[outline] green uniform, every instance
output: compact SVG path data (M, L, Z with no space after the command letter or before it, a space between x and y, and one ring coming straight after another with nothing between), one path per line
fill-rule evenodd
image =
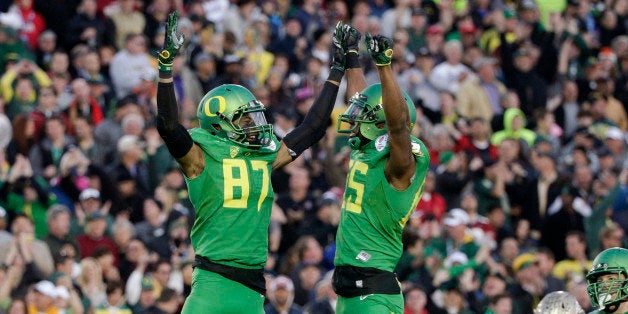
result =
M403 250L401 238L405 224L419 202L429 163L429 155L425 146L420 140L412 137L412 150L416 160L415 175L409 187L403 191L399 191L392 187L385 178L384 169L390 154L387 135L382 135L369 143L359 150L354 150L351 154L350 165L341 213L341 218L336 240L337 244L335 259L335 266L348 266L381 270L387 272L392 272L401 256ZM361 296L350 298L339 296L338 307L346 310L338 313L375 313L374 302L389 309L387 313L403 313L403 299L400 294L375 294L376 298L369 296Z
M267 234L274 193L270 181L272 163L276 158L280 143L274 136L268 145L256 150L237 145L225 139L212 135L204 129L197 128L189 131L195 143L202 148L205 158L205 168L198 177L191 179L186 177L190 199L196 210L196 216L190 235L195 254L204 257L214 263L242 269L262 269L265 263L268 244ZM263 313L263 296L240 283L227 279L209 271L196 268L194 272L192 293L186 302L183 313ZM243 297L248 298L253 297L258 299L259 309L234 308L230 310L226 307L230 304L241 304ZM228 298L234 298L233 303Z

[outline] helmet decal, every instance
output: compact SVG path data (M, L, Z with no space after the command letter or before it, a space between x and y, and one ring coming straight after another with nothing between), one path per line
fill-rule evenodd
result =
M224 97L219 95L207 99L205 100L203 105L205 114L209 117L213 117L220 113L224 112L226 108L226 101Z

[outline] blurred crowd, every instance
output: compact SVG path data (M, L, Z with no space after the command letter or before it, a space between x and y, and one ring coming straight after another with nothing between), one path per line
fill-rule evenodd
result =
M188 237L194 216L183 177L152 123L156 112L156 53L164 41L164 21L172 10L180 11L179 25L187 40L174 63L174 82L183 125L194 128L198 102L206 92L223 83L240 84L250 89L267 108L267 118L280 138L302 121L329 72L331 34L337 21L349 23L361 32L388 36L394 40L393 67L401 88L414 98L418 113L414 134L427 144L432 162L417 209L408 219L404 236L404 253L396 270L403 287L407 314L442 313L530 313L545 294L562 289L573 294L584 309L591 309L584 278L596 253L608 247L625 246L628 223L628 87L628 0L232 0L17 0L0 2L0 313L177 313L190 289L194 254ZM336 133L335 119L323 141L271 177L276 196L269 231L266 313L334 313L336 295L331 286L335 238L350 151L345 138ZM376 83L377 74L368 56L360 57L369 83ZM333 116L344 111L349 99L343 81Z

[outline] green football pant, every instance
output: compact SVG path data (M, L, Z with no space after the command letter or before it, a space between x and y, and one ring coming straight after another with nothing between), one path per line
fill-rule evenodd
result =
M338 296L336 312L338 314L361 314L365 313L374 314L403 314L403 305L404 303L402 294L373 294L349 298Z
M195 267L193 271L191 293L186 299L182 310L182 314L198 314L202 313L213 314L264 314L263 306L264 302L264 296L240 283L226 278L216 273L204 270Z

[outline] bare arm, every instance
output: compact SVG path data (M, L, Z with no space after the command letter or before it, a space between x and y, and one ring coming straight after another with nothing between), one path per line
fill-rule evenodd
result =
M371 56L377 67L382 86L382 101L389 135L388 142L390 149L390 157L385 166L385 175L389 183L395 188L399 190L405 190L410 184L415 172L415 161L412 151L410 136L410 121L408 109L404 96L397 83L393 72L391 66L392 57L393 53L391 40L380 35L372 36L367 33L366 38L367 46L370 52Z
M412 153L409 124L410 124L409 114L404 97L395 79L391 66L385 66L383 67L378 67L379 76L382 83L382 90L383 106L386 118L386 122L388 127L390 151L390 158L387 162L385 170L386 177L393 187L402 190L408 187L415 172L415 160Z

